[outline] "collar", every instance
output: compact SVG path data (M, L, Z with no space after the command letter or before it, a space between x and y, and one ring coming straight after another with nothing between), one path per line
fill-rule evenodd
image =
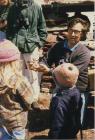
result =
M68 44L68 40L65 40L64 43L64 48L66 48L73 52L78 46L80 44L80 40L73 48L69 48Z
M66 95L72 93L70 91L74 89L76 86L74 85L73 87L69 88L61 88L57 86L56 92L56 96L61 96Z

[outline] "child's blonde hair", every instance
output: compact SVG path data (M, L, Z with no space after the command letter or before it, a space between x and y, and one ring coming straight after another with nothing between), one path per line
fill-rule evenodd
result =
M17 89L18 85L20 84L22 75L22 70L21 72L22 67L20 61L21 63L20 57L20 53L18 49L11 41L4 39L5 40L1 40L0 43L0 81L2 86L2 82L5 86L11 87L9 88Z

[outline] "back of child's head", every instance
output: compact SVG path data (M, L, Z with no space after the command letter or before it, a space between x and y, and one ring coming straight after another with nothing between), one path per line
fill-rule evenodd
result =
M76 83L78 78L79 72L78 68L72 64L70 63L65 63L63 64L62 64L56 67L53 72L54 72L55 77L58 84L64 87L68 87L69 88L73 87Z
M19 64L20 60L20 53L17 47L10 41L5 39L5 40L0 41L0 81L2 78L3 83L7 84L6 85L11 87L11 85L13 85L12 81L10 79L14 77L15 74L17 77L20 77L21 73L20 62ZM15 81L15 85L16 87L16 82L18 81Z

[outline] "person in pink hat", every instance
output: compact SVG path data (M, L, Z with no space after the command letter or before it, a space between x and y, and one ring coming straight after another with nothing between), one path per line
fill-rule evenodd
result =
M31 86L28 81L22 74L20 60L20 53L18 49L11 41L7 40L4 40L0 41L0 140L9 140L14 139L21 140L25 140L25 127L27 123L27 113L31 105L34 100L34 95L32 91Z

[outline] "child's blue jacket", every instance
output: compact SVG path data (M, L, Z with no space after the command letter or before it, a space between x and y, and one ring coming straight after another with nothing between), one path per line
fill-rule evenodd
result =
M74 88L62 90L59 89L59 90L56 95L56 96L53 97L50 105L50 119L51 123L50 121L51 126L50 127L49 138L58 139L64 139L62 138L66 139L66 138L68 139L75 138L75 137L81 126L80 121L80 114L82 102L81 98L80 93L75 86Z

